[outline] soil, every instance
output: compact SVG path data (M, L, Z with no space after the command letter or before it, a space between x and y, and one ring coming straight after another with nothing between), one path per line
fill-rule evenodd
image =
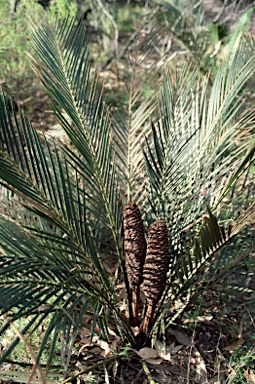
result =
M239 295L233 302L226 305L218 302L219 296L208 292L203 301L203 314L192 319L188 311L178 320L178 326L170 327L166 333L166 344L171 351L170 357L167 361L157 358L146 361L151 376L150 380L143 370L140 357L136 355L126 360L119 361L117 369L113 362L107 366L107 372L109 376L109 383L116 384L129 384L133 383L140 384L158 383L162 384L173 383L179 384L190 383L254 383L255 362L254 353L255 349L254 324L255 307L251 310L250 306L253 300L254 294L246 295ZM90 357L90 347L92 351L95 346L89 347L84 345L80 348L82 352L77 356L73 356L73 365L77 365L77 358L79 362L79 368L82 369L98 362L98 358ZM105 372L103 368L93 371L97 383L106 383ZM87 376L83 375L79 378L86 384ZM82 346L83 337L77 342Z

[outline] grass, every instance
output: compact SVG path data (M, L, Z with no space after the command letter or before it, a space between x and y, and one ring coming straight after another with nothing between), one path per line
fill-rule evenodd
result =
M245 384L251 380L254 380L255 358L255 348L250 345L243 347L238 347L234 349L231 355L229 362L231 369L230 377L226 382L226 384L232 383Z
M50 317L43 321L37 329L26 338L26 342L31 348L35 356L38 354L40 343L42 339L45 332L45 329L50 322L51 318ZM26 347L21 340L10 356L10 360L16 361L30 365L33 364L33 360ZM14 341L17 337L14 328L9 328L6 332L0 343L3 350ZM58 366L62 364L61 357L61 343L60 339L57 343L56 355L55 353L53 360L53 364ZM20 330L24 328L29 322L30 318L25 319L23 318L14 322L14 327ZM42 356L42 365L47 364L48 358L48 353L50 349L51 338L46 345L45 349ZM0 319L0 328L3 324L3 320Z

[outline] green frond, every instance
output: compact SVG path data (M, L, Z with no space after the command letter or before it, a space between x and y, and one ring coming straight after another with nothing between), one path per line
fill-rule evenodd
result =
M82 25L76 26L75 20L67 20L54 26L48 24L47 20L43 19L42 24L39 28L31 22L32 45L35 53L39 58L41 63L33 58L32 63L35 72L51 95L53 101L55 112L61 124L77 151L65 148L69 163L84 180L85 193L88 197L87 203L94 213L98 213L95 219L100 221L102 226L106 226L111 230L117 254L121 258L121 252L119 242L119 230L122 218L122 208L118 185L119 183L116 168L115 152L113 146L109 112L103 102L102 97L102 88L99 83L96 76L92 71L86 43L86 36Z
M157 217L168 220L171 233L174 239L175 233L179 233L191 223L203 214L204 207L209 204L217 204L217 196L223 188L223 184L235 174L240 161L240 156L246 153L247 143L240 145L235 145L246 137L251 131L253 124L254 112L247 109L241 110L243 101L239 95L248 78L254 73L255 60L253 56L244 67L240 68L238 58L233 62L230 70L224 67L220 68L211 90L207 82L201 85L198 79L198 72L191 72L186 67L178 82L170 72L166 72L162 93L159 99L159 120L152 123L152 134L147 136L144 154L148 176L148 200ZM249 162L253 159L253 151L250 151ZM237 175L244 171L243 165Z
M144 191L145 173L145 168L141 148L143 147L145 139L145 134L149 132L150 128L150 117L154 114L156 107L157 95L160 88L161 70L163 67L164 59L154 62L146 68L143 67L150 57L152 51L159 42L161 38L160 31L154 30L147 36L140 36L137 43L130 53L130 57L131 71L130 80L127 84L128 102L127 110L120 112L113 112L113 128L117 154L119 161L119 169L125 188L127 185L127 200L131 201L141 202Z
M4 282L0 289L2 296L2 313L8 313L12 322L24 316L32 317L41 308L47 308L39 321L51 317L50 323L45 335L38 356L39 360L48 340L54 338L49 359L53 356L54 346L60 330L65 334L65 345L62 349L67 360L74 340L68 336L77 332L83 314L93 315L92 336L96 328L100 329L102 338L108 336L109 320L120 335L135 342L133 333L120 312L114 286L106 270L102 257L106 258L118 257L124 272L121 237L122 217L121 179L117 174L118 159L115 153L111 130L112 126L109 112L102 100L102 92L96 77L92 72L83 29L75 26L74 20L65 21L55 28L43 18L41 26L31 24L33 47L42 64L33 60L34 69L52 97L56 114L72 143L72 149L56 141L48 142L43 136L39 136L25 117L8 108L3 94L0 107L1 135L0 178L2 185L13 192L25 213L22 219L17 220L25 226L23 230L9 221L2 220L0 224L3 229L0 236L2 241ZM4 356L8 355L17 342L16 340ZM9 313L10 309L14 310L13 315ZM29 219L24 220L25 214Z
M220 204L225 197L226 197L229 192L234 186L237 181L243 173L247 170L249 171L249 169L252 164L254 160L255 150L255 143L253 140L249 140L252 142L240 162L236 170L229 180L228 181L221 193L221 195L218 200L216 204Z
M247 211L240 215L234 224L226 226L220 224L215 215L212 214L211 210L207 207L208 213L205 217L198 234L194 239L192 249L183 257L182 264L186 264L186 271L184 279L197 278L199 277L199 271L207 261L211 260L212 256L216 254L225 244L227 244L248 225L249 221L253 220L255 213L255 209L254 205ZM190 254L192 259L192 264L187 263L186 259L190 259Z
M155 332L159 326L162 317L167 316L173 302L178 298L187 296L187 292L194 294L199 291L199 282L205 282L209 285L210 281L215 282L215 273L220 281L221 273L230 272L232 268L231 263L236 267L236 260L234 261L234 255L238 256L238 252L244 252L244 245L238 242L236 236L241 234L244 229L247 233L247 226L250 221L254 220L255 210L254 205L249 211L240 215L234 224L222 225L208 207L206 216L205 214L202 224L197 224L198 227L193 236L189 235L190 241L186 246L185 252L177 258L174 263L174 267L170 268L169 280L171 281L162 300L153 332ZM166 325L166 328L172 324L173 319L170 318ZM247 250L251 248L251 243L246 242ZM167 304L162 303L167 297ZM212 263L213 257L217 259Z
M96 325L101 325L112 320L113 325L120 334L127 335L132 338L128 325L122 323L124 322L116 305L117 301L113 288L105 274L105 271L101 265L93 246L88 247L89 251L87 255L78 248L72 249L71 240L61 243L56 237L55 242L58 246L52 247L53 233L48 238L45 232L43 237L38 237L22 229L14 223L1 219L0 223L1 231L0 237L1 247L0 293L1 297L1 314L8 314L6 323L1 332L3 332L10 326L10 322L14 322L18 319L26 317L33 319L35 314L43 321L47 316L52 316L43 340L38 357L39 359L48 340L55 333L64 332L66 345L71 342L69 336L76 333L84 315L93 314ZM109 311L106 321L101 311L107 307ZM3 357L3 360L16 344L17 339ZM32 327L35 320L29 325L29 332L33 332ZM103 329L107 328L106 324Z

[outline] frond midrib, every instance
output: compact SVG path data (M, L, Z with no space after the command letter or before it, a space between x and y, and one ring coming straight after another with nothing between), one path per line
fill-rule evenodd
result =
M90 137L87 132L86 128L87 124L84 117L82 112L81 107L79 107L78 103L75 99L75 93L72 87L71 81L70 81L61 49L61 43L56 38L59 59L60 58L64 74L67 81L71 97L76 110L77 115L81 124L81 128L83 128L83 132L89 145L88 147L93 163L95 174L97 178L98 182L99 189L104 202L110 225L115 243L116 250L120 259L122 258L122 253L119 244L119 232L116 226L115 220L111 209L111 205L108 199L108 197L104 187L104 181L99 166L96 154L92 151L93 146ZM103 109L106 109L105 105Z

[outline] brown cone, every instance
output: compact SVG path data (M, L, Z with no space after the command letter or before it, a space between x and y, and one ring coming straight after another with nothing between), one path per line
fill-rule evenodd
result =
M152 224L149 231L148 240L147 252L143 270L144 288L144 293L148 303L148 309L142 324L141 329L143 333L147 334L151 325L153 314L155 307L160 299L165 287L166 281L166 275L168 270L170 258L168 236L168 231L166 223L162 220L159 220Z
M146 250L146 243L144 233L144 229L143 224L138 206L134 202L130 202L125 206L123 214L124 220L124 244L125 260L128 279L129 283L131 284L133 289L132 296L132 305L133 319L134 323L138 323L138 308L139 288L142 282L142 277L143 265L145 260Z

